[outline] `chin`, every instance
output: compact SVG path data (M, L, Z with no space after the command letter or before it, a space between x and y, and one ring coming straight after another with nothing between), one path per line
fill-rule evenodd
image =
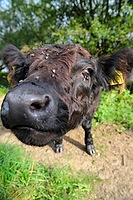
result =
M20 141L28 145L39 146L44 146L53 141L59 136L57 135L59 134L48 131L42 131L38 130L28 127L14 127L16 128L12 128L11 130Z

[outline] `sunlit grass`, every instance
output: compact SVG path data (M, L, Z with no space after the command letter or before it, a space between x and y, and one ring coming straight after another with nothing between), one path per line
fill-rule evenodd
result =
M68 168L64 169L60 167L50 168L49 167L39 163L33 162L31 158L27 155L23 149L17 146L12 146L8 144L0 144L0 200L63 200L61 199L68 200L78 200L78 199L82 200L86 199L94 185L94 182L99 180L93 175L87 174L74 172L72 169Z
M9 89L6 87L2 86L1 88L0 86L0 96L4 96L8 91Z
M102 95L100 104L98 110L95 114L95 117L94 117L97 122L111 122L115 124L118 124L126 128L133 129L133 94L129 94L131 93L127 90L125 90L122 94L118 94L118 91L114 91L114 90L107 93L103 93Z

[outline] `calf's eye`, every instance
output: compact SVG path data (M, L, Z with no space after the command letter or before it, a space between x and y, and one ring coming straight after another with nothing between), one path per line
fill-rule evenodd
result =
M89 68L85 69L82 73L83 77L84 75L84 80L88 80L91 75L92 75L93 71L91 68Z

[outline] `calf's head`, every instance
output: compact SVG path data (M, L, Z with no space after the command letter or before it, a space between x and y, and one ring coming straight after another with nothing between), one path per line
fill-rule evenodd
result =
M8 45L3 51L3 60L9 69L8 79L15 85L7 94L3 102L1 112L3 125L7 128L11 129L19 139L25 143L39 146L44 145L62 135L72 128L75 128L81 121L83 116L86 112L88 104L88 98L92 85L92 81L95 71L95 64L91 59L91 55L84 49L77 45L53 45L55 46L48 45L34 50L26 55L20 52L17 48L12 45Z
M41 146L46 144L53 140L55 140L63 135L69 130L74 128L82 122L87 130L87 125L84 124L89 114L88 121L92 118L96 106L95 101L96 103L101 87L106 89L110 80L115 77L115 69L114 64L110 58L106 57L103 59L93 59L88 51L87 51L79 45L70 44L68 45L48 45L35 49L26 55L19 51L15 46L11 45L6 46L2 54L3 60L9 70L8 79L14 86L6 95L2 105L1 114L2 121L4 126L9 129L24 143L34 145Z

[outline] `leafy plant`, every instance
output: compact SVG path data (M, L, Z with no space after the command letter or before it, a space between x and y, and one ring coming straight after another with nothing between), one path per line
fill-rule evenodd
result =
M103 93L101 99L100 105L97 112L95 114L95 120L98 122L111 122L116 124L120 124L124 127L128 128L133 129L133 94L129 94L131 93L127 90L123 91L125 92L121 94L118 94L118 91L115 91L113 90L107 93Z
M81 44L90 51L92 55L100 55L108 53L112 53L114 50L120 49L126 47L132 47L133 43L133 37L132 33L133 21L132 19L133 15L133 7L131 1L123 1L119 0L115 1L94 1L58 0L50 1L46 0L40 1L31 0L27 1L22 1L14 0L4 4L1 3L0 10L0 48L3 48L4 44L10 43L15 44L18 48L22 48L25 44L32 47L36 44L47 43L69 43L67 42L79 43Z

